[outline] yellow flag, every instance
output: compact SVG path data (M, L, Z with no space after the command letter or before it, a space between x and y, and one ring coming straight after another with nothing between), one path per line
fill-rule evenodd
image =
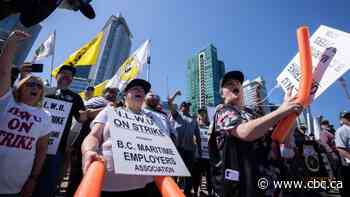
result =
M103 94L103 92L109 80L106 80L102 82L94 87L95 88L94 91L94 95L93 95L94 97L98 96L102 96ZM79 94L83 99L84 97L84 92L80 92Z
M51 74L55 77L57 74L61 66L66 65L70 65L75 67L84 66L94 65L97 63L97 59L100 51L100 47L103 37L103 32L99 32L96 37L82 47L76 51L65 60L63 64L53 70Z
M133 54L126 59L120 67L117 72L110 80L106 80L99 84L95 86L94 96L102 96L103 92L103 91L106 87L110 87L117 88L122 91L124 87L125 89L126 84L137 77L142 69L143 65L146 63L149 58L150 54L150 41L146 40ZM80 93L80 95L83 96L83 92Z

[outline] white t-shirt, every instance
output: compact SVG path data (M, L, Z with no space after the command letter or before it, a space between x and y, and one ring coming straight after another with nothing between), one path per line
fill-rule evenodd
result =
M19 193L31 172L34 161L36 150L36 145L38 138L47 135L50 131L50 114L42 108L34 107L21 103L17 103L14 99L11 88L4 96L0 97L0 194L12 194Z
M144 188L146 184L151 183L153 180L153 176L141 176L133 175L115 174L114 171L107 171L105 176L104 183L102 190L105 191L127 191L137 189ZM105 157L106 155L104 154L108 151L110 155L112 151L111 148L111 143L110 126L108 122L108 118L107 111L109 107L107 107L101 111L94 120L93 124L97 123L101 123L105 124L103 134L102 153ZM107 163L107 167L109 165L114 165L112 164ZM111 161L107 159L107 162L113 162Z

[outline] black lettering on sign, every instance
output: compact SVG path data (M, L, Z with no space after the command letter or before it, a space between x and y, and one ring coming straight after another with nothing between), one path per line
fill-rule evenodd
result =
M63 125L65 118L66 117L52 116L52 123L54 124Z
M114 122L113 120L115 126L121 128L130 129L130 127L129 122L123 120L115 119L114 118Z
M45 101L43 105L44 108L49 109L49 105L47 101Z
M50 137L53 138L59 138L60 132L54 131L53 130L50 134Z
M175 172L173 168L171 167L158 166L152 165L142 164L144 165L136 164L134 170L137 171L149 172L166 173L173 173Z
M160 129L152 127L147 127L149 126L133 123L132 124L133 130L137 131L138 132L147 134L151 135L160 136L164 136L164 135L160 130Z
M50 109L57 110L56 107L57 107L57 103L51 103Z
M135 115L135 119L136 121L144 123L144 118L141 116Z
M48 144L48 145L52 145L54 140L55 139L51 139L50 137Z
M128 116L128 113L124 113L125 118L131 120L135 120L133 119L132 118Z
M301 73L298 65L294 63L292 63L287 69L294 78L298 81L300 81L301 75Z
M126 146L129 150L133 150L133 147L131 142L127 142L126 145Z
M117 144L118 148L124 148L123 142L121 140L117 140Z
M61 104L59 106L59 111L65 112L64 111L64 106L65 105Z
M317 37L314 41L315 44L321 47L327 48L333 45L333 43L331 41L321 37Z
M297 89L290 80L289 78L286 78L282 80L281 83L282 86L285 87L286 90L291 90L293 93L294 89L296 91L298 91L298 87Z

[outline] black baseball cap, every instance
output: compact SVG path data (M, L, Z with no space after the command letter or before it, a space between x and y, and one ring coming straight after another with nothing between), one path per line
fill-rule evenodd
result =
M200 108L199 110L198 108L198 113L207 113L207 109L205 108Z
M340 113L340 118L342 118L349 119L350 121L350 112L346 111L344 111Z
M235 79L239 81L242 85L243 84L244 78L244 76L242 72L240 71L234 70L236 71L231 71L226 73L222 79L220 83L220 87L222 88L225 83L229 80L231 79Z
M150 90L151 89L151 85L148 81L141 79L135 79L131 81L127 84L127 85L124 90L124 92L126 92L131 88L137 86L141 86L144 90L146 95Z
M321 125L330 125L329 121L327 120L323 120L321 123Z
M88 86L86 89L86 91L94 91L96 89L92 86Z
M185 101L181 103L180 106L181 107L185 107L189 108L191 105L191 103L189 102L185 102Z
M74 76L76 72L76 68L70 65L65 65L61 66L58 72L59 73L64 70L68 70L71 71L73 76Z

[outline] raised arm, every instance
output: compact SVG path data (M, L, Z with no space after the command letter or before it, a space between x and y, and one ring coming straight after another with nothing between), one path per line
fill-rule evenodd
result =
M0 97L2 97L8 90L11 84L11 67L13 59L14 56L17 48L17 43L20 41L25 39L29 37L30 35L24 32L15 30L16 31L12 32L6 41L2 52L0 56L0 75L2 79L1 83L0 84Z
M302 112L303 108L301 104L297 103L296 102L296 97L291 97L290 94L287 94L284 101L280 107L276 110L266 115L256 119L240 124L237 127L231 131L231 134L237 137L247 141L252 141L257 139L263 136L268 132L269 128L273 127L277 122L285 117L289 114L291 113L295 113L299 114Z
M174 117L176 113L176 112L173 102L175 100L176 96L180 96L181 95L181 91L179 90L177 90L173 95L168 97L168 107L170 112L174 119L176 117Z

